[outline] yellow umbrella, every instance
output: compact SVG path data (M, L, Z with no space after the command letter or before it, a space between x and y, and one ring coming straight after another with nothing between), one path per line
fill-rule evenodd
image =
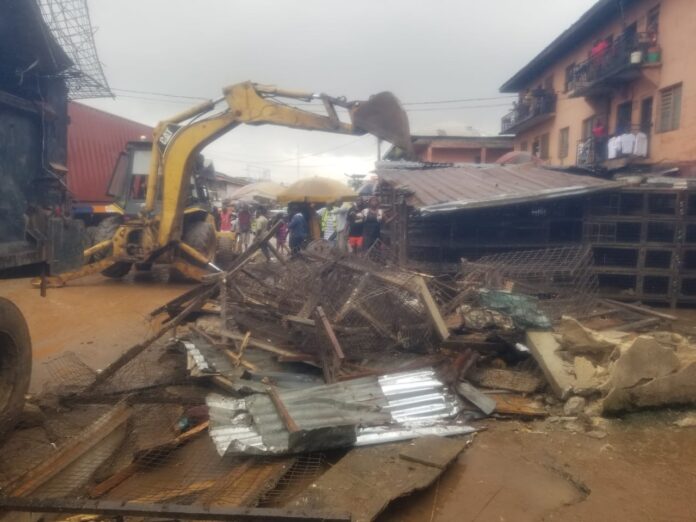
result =
M324 177L312 177L302 179L292 184L279 194L277 198L278 202L301 202L326 203L356 199L358 195L354 190L345 184L333 179Z
M278 195L285 190L285 187L277 183L270 181L261 181L243 186L238 189L229 196L229 199L234 200L250 200L255 199L275 201Z

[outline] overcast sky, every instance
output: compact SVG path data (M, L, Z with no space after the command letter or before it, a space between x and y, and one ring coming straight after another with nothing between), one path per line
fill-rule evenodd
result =
M499 86L589 8L596 0L435 0L428 2L409 0L244 0L89 0L97 47L108 80L118 98L84 101L91 105L150 125L183 109L197 101L130 92L126 90L199 97L218 97L223 86L246 80L361 100L386 89L395 93L409 111L412 133L433 133L440 128L453 135L464 133L470 126L487 135L497 135L501 116L510 109L511 100L498 92ZM376 141L371 135L360 138L263 126L236 129L207 148L203 153L214 161L217 169L227 174L257 176L267 170L276 182L293 182L298 176L327 175L342 178L344 173L368 173L376 157ZM462 99L471 101L440 104L410 105L419 102Z

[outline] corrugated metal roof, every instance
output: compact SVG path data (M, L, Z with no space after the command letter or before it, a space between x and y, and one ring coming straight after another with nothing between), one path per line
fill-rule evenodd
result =
M377 173L381 182L385 182L397 189L410 193L409 203L424 213L445 212L536 201L547 199L577 195L620 187L622 183L546 169L529 164L517 165L459 165L434 168L426 168L422 165L411 163L399 163L379 162L377 168Z
M152 135L153 128L82 104L71 102L68 108L70 123L68 130L68 187L76 202L108 202L112 200L106 194L107 187L117 159L129 141L139 141L143 135L149 140Z
M472 428L450 420L461 411L461 403L436 376L434 370L427 369L355 380L297 390L278 390L279 395L288 412L300 429L300 433L292 435L288 432L269 397L261 394L242 399L233 399L214 394L207 397L211 422L210 434L220 455L246 454L278 454L361 445L412 438L433 432L446 435L472 432Z

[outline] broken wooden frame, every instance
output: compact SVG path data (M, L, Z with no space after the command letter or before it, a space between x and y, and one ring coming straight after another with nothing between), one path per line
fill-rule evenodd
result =
M17 512L75 514L83 514L121 517L125 516L144 517L170 517L185 520L217 520L226 521L233 520L241 522L250 521L278 522L295 521L322 522L342 522L352 520L349 513L314 512L302 509L284 509L237 507L225 507L198 505L163 504L153 503L149 504L128 502L52 499L33 500L28 499L0 497L0 509Z

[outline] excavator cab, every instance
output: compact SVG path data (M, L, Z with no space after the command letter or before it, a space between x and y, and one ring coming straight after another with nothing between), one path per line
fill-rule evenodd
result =
M107 194L114 199L114 203L122 210L122 214L127 218L136 218L145 207L149 169L152 151L152 143L147 141L128 142L116 162L108 188ZM208 183L214 178L214 169L211 164L206 164L203 156L199 155L196 159L190 182L184 214L196 211L207 212L212 211L212 204L210 200ZM155 212L159 212L161 205L161 197L156 197Z
M150 142L142 141L140 142L129 142L124 151L120 154L113 171L106 195L113 197L114 201L127 217L136 217L145 205L147 182L152 146Z

